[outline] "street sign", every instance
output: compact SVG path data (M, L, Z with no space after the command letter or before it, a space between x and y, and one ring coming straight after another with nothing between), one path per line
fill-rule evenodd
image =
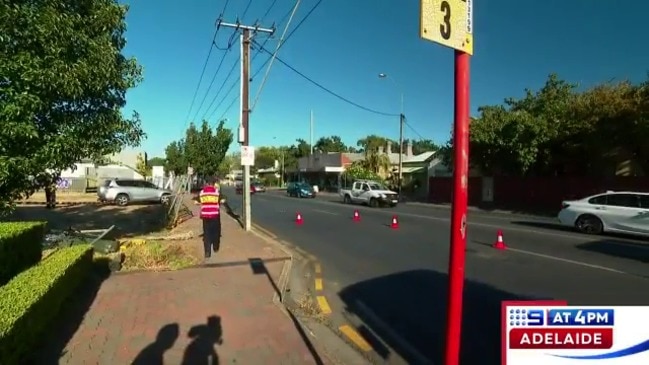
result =
M254 147L250 146L241 146L241 165L244 166L254 166L255 156L255 152Z
M427 40L464 52L470 55L473 55L473 0L421 0L420 21L420 37Z

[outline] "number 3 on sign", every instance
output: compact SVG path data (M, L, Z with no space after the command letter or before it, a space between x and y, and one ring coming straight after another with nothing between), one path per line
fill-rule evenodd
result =
M473 0L421 0L421 19L420 36L424 39L473 55L473 10L472 6Z

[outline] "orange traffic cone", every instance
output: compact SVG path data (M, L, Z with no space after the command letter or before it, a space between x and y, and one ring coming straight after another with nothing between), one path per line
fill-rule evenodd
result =
M297 225L301 225L303 222L303 218L301 214L302 213L297 212L296 215L295 222Z
M507 247L505 243L503 238L503 234L502 230L498 230L497 235L497 239L495 243L493 245L494 248L501 250L505 250Z
M353 214L353 221L355 222L359 222L361 219L360 214L358 210L355 210Z
M392 218L391 222L391 226L389 226L393 229L398 229L399 227L398 219L396 215L395 214Z

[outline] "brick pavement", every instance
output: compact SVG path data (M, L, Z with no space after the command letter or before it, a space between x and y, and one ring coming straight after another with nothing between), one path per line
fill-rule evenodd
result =
M242 231L233 219L223 216L223 230L222 249L207 266L173 272L116 274L104 281L79 327L68 341L51 341L52 345L40 350L39 364L134 364L141 365L208 364L207 359L213 350L219 361L210 364L316 364L331 363L322 355L314 354L313 346L286 312L273 302L272 298L276 290L271 282L277 283L285 261L289 259L283 251L255 236ZM259 266L253 269L249 262L250 258L261 258L268 274ZM185 228L198 227L200 220L193 218L185 224ZM187 243L200 247L200 241L196 239Z

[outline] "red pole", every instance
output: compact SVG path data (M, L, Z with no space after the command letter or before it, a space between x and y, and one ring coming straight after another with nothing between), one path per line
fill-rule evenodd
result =
M451 237L448 274L449 280L447 303L447 315L445 365L458 365L460 356L463 298L466 234L466 219L468 200L468 169L469 147L469 112L470 54L455 50L455 111L453 146L454 155L452 212L451 225Z

